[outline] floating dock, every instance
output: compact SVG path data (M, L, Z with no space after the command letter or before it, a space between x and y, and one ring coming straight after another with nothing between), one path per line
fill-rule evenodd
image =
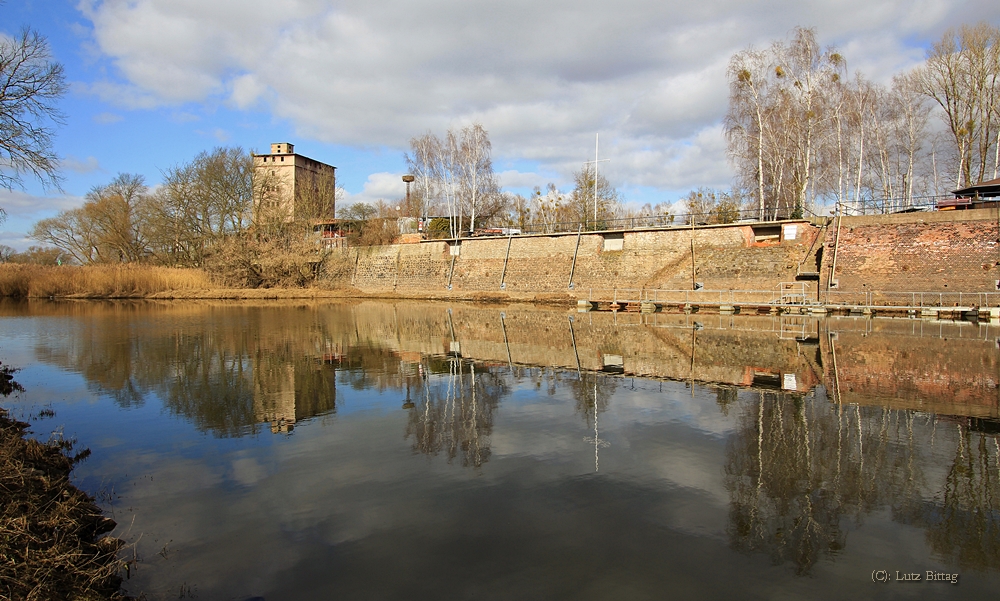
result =
M591 291L589 298L577 300L577 311L582 312L594 311L640 313L696 313L701 312L728 315L799 315L819 317L834 315L865 317L889 317L981 321L1000 320L1000 307L956 302L948 305L932 302L944 299L935 294L906 293L899 301L919 300L919 303L899 302L880 302L880 294L865 294L857 298L823 302L808 298L805 289L796 283L784 283L774 291L705 291L625 290ZM980 300L975 294L967 294L962 300Z

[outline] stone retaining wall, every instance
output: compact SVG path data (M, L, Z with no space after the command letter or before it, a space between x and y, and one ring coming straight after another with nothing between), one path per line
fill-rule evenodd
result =
M478 238L350 249L356 264L351 283L365 292L432 293L507 293L515 296L539 293L560 293L583 297L598 290L623 289L691 290L697 281L707 290L775 290L780 282L791 282L806 273L819 274L819 280L804 281L809 296L832 303L853 293L888 292L998 292L1000 277L1000 220L996 209L852 217L806 221L616 232L520 236L512 238ZM763 228L782 229L782 239L762 241ZM794 240L785 235L784 226L795 226ZM620 244L605 241L619 237Z
M756 243L753 226L745 225L620 232L523 236L511 238L472 238L454 242L442 241L352 249L355 265L351 284L364 291L447 292L450 282L452 292L563 293L616 288L689 290L696 281L709 290L773 290L778 282L794 280L800 270L815 271L815 257L822 228L802 221L783 224L795 227L795 238Z

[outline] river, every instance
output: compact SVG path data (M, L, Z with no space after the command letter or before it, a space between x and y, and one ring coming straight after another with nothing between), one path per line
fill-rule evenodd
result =
M67 437L93 453L73 471L76 484L96 497L119 525L113 533L127 542L133 569L124 589L148 599L560 599L989 598L1000 589L1000 325L896 319L587 313L522 305L491 306L416 302L7 302L0 303L0 360L15 367L26 392L5 400L14 417L30 421L35 437Z

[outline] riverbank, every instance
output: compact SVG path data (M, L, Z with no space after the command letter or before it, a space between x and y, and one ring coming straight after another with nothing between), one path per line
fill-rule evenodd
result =
M40 600L60 599L115 600L126 599L120 592L121 572L125 562L116 556L123 543L115 538L101 536L115 527L114 522L104 516L88 495L69 482L69 474L77 457L68 457L69 445L63 442L45 444L23 437L28 424L10 419L5 410L0 409L0 494L3 498L0 512L0 593L9 599Z
M312 287L262 288L238 288L220 287L202 270L136 265L102 266L47 266L6 264L0 266L0 298L89 300L96 299L197 300L283 300L364 299L368 298L471 301L476 302L506 302L515 301L548 304L563 304L575 302L575 297L565 293L515 293L479 291L440 291L436 290L366 291L354 287L345 282L322 281Z
M120 592L121 572L126 563L117 556L124 544L118 539L102 535L114 529L115 522L105 517L92 498L69 482L69 475L74 464L88 455L90 451L83 451L71 457L72 444L64 439L43 443L24 437L29 424L10 418L6 410L0 408L0 550L0 593L7 599L40 600L66 599L95 600L121 600L127 598ZM20 389L9 372L1 367L3 397Z
M791 293L805 301L827 305L923 307L937 296L938 305L965 306L971 293L977 306L1000 307L1000 213L992 209L903 214L593 232L568 232L506 237L488 237L340 249L331 256L331 268L323 267L320 276L280 280L309 285L262 288L233 288L238 279L200 269L183 269L141 265L59 266L0 265L0 297L37 298L280 299L369 298L552 303L581 300L645 299L650 291L685 294L682 304L713 301L722 304L733 293L754 293L753 302L772 302Z

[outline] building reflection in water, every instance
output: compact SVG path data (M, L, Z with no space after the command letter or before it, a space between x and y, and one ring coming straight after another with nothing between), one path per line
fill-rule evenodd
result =
M733 418L735 427L725 450L725 482L730 498L728 534L732 547L748 553L766 553L777 563L790 562L804 575L824 556L836 556L849 543L844 524L884 510L895 521L922 528L932 549L941 558L967 569L1000 570L1000 361L996 325L932 323L915 320L812 320L805 317L589 314L568 322L565 312L532 308L444 307L423 303L370 303L284 307L99 304L85 306L54 304L35 309L73 317L71 333L38 342L38 359L81 373L92 387L124 406L142 405L147 395L156 393L170 411L219 436L241 436L265 428L285 434L306 419L337 413L338 397L355 390L397 391L407 417L404 434L414 452L480 470L490 459L494 423L501 402L514 387L533 382L540 395L568 386L586 428L581 437L599 470L602 415L609 411L622 377L651 378L713 388L720 412ZM946 470L931 469L945 457Z

